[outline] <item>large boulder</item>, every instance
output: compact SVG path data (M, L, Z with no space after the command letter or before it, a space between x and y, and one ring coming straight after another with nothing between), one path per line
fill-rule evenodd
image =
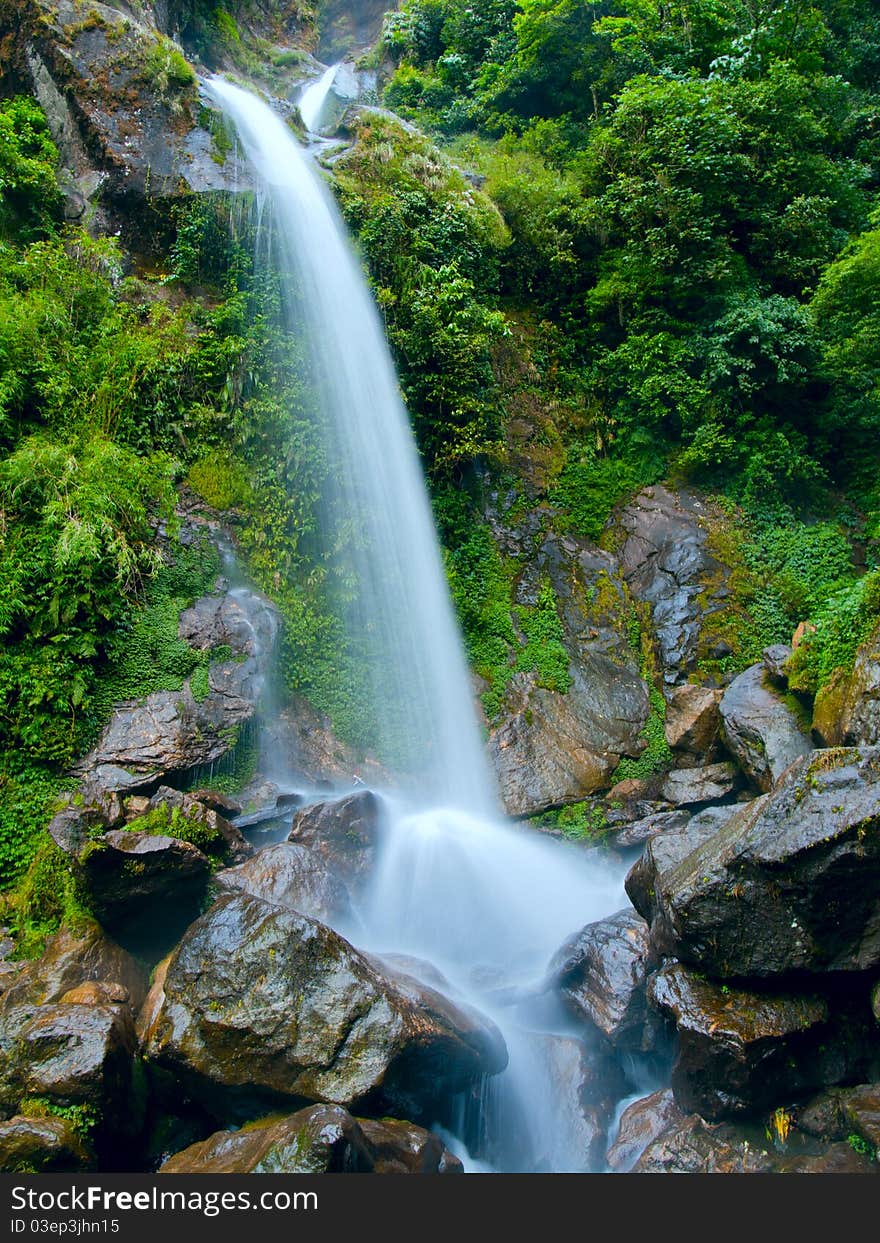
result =
M615 1048L633 1051L644 1050L650 1042L646 1026L647 1008L645 994L645 984L649 961L648 925L635 911L626 909L612 916L589 925L569 940L556 954L548 971L569 1010L596 1030Z
M844 745L880 745L880 627L868 641L859 648L851 671L842 668L835 671L828 683L820 689L815 699L812 726L814 733L825 747Z
M111 830L100 839L90 842L78 856L77 869L88 893L92 909L107 927L118 932L147 917L155 917L158 907L170 904L190 907L194 916L206 890L211 871L210 859L194 845L168 836L128 830Z
M580 800L607 785L622 756L639 754L639 736L648 714L648 689L638 673L616 664L608 657L598 653L585 657L570 667L571 685L565 694L539 686L535 674L517 673L508 686L504 722L490 734L489 752L507 814L521 817L535 814L550 807Z
M355 893L361 888L373 869L381 836L385 812L383 800L371 791L363 790L343 798L310 805L295 813L288 839L290 843L308 850L319 864Z
M189 1092L218 1118L246 1117L263 1107L307 1100L426 1118L443 1101L481 1076L498 1072L507 1063L503 1038L490 1022L411 978L361 954L332 930L297 912L240 894L224 896L191 927L155 984L141 1021L146 1057L155 1065L174 1073Z
M88 1169L94 1165L94 1156L84 1143L73 1124L67 1119L56 1116L39 1117L16 1115L0 1123L0 1170L6 1173L57 1173Z
M820 994L768 992L717 984L675 962L653 975L648 989L652 1005L674 1021L678 1037L678 1052L671 1079L678 1107L710 1119L741 1114L753 1114L779 1101L808 1093L823 1084L838 1082L859 1073L864 1066L869 1041L866 1018L853 1012L844 1016Z
M659 834L678 832L687 826L692 814L683 808L670 811L654 812L640 819L624 825L621 829L613 829L613 844L619 849L628 849L642 845Z
M648 838L641 856L631 868L625 880L626 892L637 911L650 923L658 912L657 895L660 890L661 879L674 872L678 865L702 843L715 835L723 824L741 810L736 804L715 808L708 808L686 821L681 827L653 835Z
M156 691L140 700L130 700L117 704L95 747L75 766L75 772L83 776L91 794L106 793L106 782L101 791L93 790L97 771L116 775L121 769L126 781L116 789L155 784L172 775L181 774L215 762L234 747L241 727L253 719L260 700L279 622L273 606L261 596L243 589L201 599L180 617L179 632L194 649L209 652L217 648L223 655L207 668L207 694L194 693L190 678L179 691Z
M99 1127L115 1133L128 1132L139 1125L134 1098L135 1081L134 1070L135 1036L132 1015L125 1003L93 998L34 1006L15 1003L7 993L0 1002L0 1097L5 1108L15 1107L28 1097L47 1099L58 1107L84 1106Z
M221 891L248 893L272 904L296 910L317 920L334 926L352 919L350 899L345 887L315 852L293 842L283 842L265 848L244 863L215 874L215 883Z
M632 1173L718 1173L723 1174L768 1173L774 1169L774 1158L769 1152L756 1144L750 1135L729 1124L711 1125L694 1113L684 1117L667 1128L647 1146L631 1168Z
M880 964L880 750L821 750L798 760L774 790L744 806L719 830L685 855L680 852L694 832L693 821L677 843L674 835L662 836L649 843L643 863L627 879L627 892L639 912L652 922L652 939L657 949L721 977L771 977L793 972L865 971Z
M748 777L763 791L769 791L793 761L813 750L808 721L802 718L791 700L787 700L771 685L764 664L756 664L742 673L727 687L720 701L720 711L724 741Z
M237 1131L220 1131L174 1155L161 1166L159 1174L364 1173L461 1173L461 1164L446 1148L436 1135L410 1123L389 1119L371 1121L355 1118L339 1105L313 1105L288 1117L263 1119Z

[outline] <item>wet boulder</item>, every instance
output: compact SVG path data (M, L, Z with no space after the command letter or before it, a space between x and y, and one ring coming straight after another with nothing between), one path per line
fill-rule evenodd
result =
M645 996L645 982L650 959L647 922L634 911L628 909L589 925L569 940L557 953L551 962L548 972L568 1009L599 1032L614 1047L626 1050L643 1051L651 1042L646 1028L647 1008Z
M40 1117L17 1115L0 1122L0 1169L7 1173L25 1172L30 1173L55 1173L91 1169L94 1165L94 1156L84 1143L73 1124L69 1120L55 1116Z
M770 1153L755 1145L748 1135L729 1124L711 1125L694 1113L672 1124L647 1146L632 1168L632 1173L673 1174L698 1173L732 1174L772 1172L775 1159Z
M244 894L224 896L190 928L154 987L140 1021L146 1057L157 1067L170 1071L216 1118L252 1117L257 1109L307 1100L424 1119L440 1102L485 1074L497 1073L506 1063L505 1043L490 1021L413 979L363 955L332 930L303 915Z
M702 843L716 834L721 826L739 810L735 804L725 807L708 809L689 819L682 827L651 836L646 843L643 853L630 870L625 880L625 889L636 910L651 924L658 909L657 897L666 876L674 872L678 865Z
M129 700L117 704L95 747L74 768L93 795L97 772L112 775L100 785L105 796L113 774L122 773L117 790L153 784L214 762L233 749L241 728L255 717L279 625L274 607L262 597L243 589L204 597L180 617L180 634L194 650L219 655L207 668L207 694L193 692L193 678L187 679L180 691L157 691L139 700Z
M664 729L667 742L672 749L699 756L707 756L714 748L718 739L720 728L719 703L722 691L712 688L686 683L672 689L668 694Z
M875 748L819 751L799 759L773 791L743 806L720 830L683 854L693 822L673 848L674 835L654 839L627 880L627 890L637 909L652 922L652 938L657 949L721 977L772 977L788 973L865 971L880 964L880 752Z
M143 968L134 957L113 941L95 921L82 919L75 929L63 928L48 940L42 957L25 964L4 994L2 1005L33 1007L67 999L69 991L92 982L121 988L125 995L125 1003L133 1013L140 1008L147 991L147 976Z
M615 830L613 839L615 846L621 849L627 849L641 845L659 834L677 832L686 827L692 815L685 809L657 812L626 825L621 830Z
M536 1168L550 1172L592 1172L600 1168L616 1101L625 1089L625 1079L617 1062L592 1038L586 1040L550 1033L542 1033L531 1036L530 1049L557 1104L542 1133L537 1119L528 1119L528 1137L534 1147L530 1161Z
M244 863L215 874L215 883L221 891L248 893L269 903L296 910L321 922L335 925L353 918L349 895L345 887L330 871L318 855L305 847L292 842L283 842L263 849Z
M553 806L580 800L606 786L622 755L637 756L643 744L639 736L649 712L647 687L637 671L620 666L602 653L584 653L570 667L571 683L566 694L539 686L533 674L517 673L508 685L504 721L490 733L489 752L507 814L517 816L532 815Z
M737 774L733 765L726 761L706 766L675 769L667 774L661 787L661 796L671 804L688 806L720 801L733 792L737 784Z
M607 1165L616 1172L629 1172L647 1147L673 1126L683 1121L684 1115L677 1105L671 1089L663 1089L633 1102L622 1113L616 1137L606 1155Z
M675 1023L679 1047L671 1077L677 1106L710 1119L757 1112L781 1099L804 1095L823 1084L839 1082L858 1073L865 1063L869 1044L866 1020L854 1012L845 1014L820 994L769 992L718 984L676 963L662 968L649 982L650 1003Z
M314 858L353 892L357 892L373 869L383 826L384 804L380 797L367 789L339 799L308 805L294 815L288 841L311 852Z
M461 1165L434 1134L412 1124L391 1119L376 1121L357 1119L338 1105L318 1104L283 1118L266 1118L237 1131L221 1131L171 1157L160 1167L160 1174L359 1173L461 1173Z
M771 684L763 664L756 664L739 675L725 690L719 707L725 744L748 777L763 791L769 791L790 765L813 749L808 722L797 709L792 698L785 699Z
M88 845L77 858L77 867L96 915L112 930L123 929L138 921L155 915L157 907L169 904L188 906L194 915L205 892L212 868L208 857L193 844L164 835L126 830L112 830Z
M13 1005L6 996L0 1004L0 1094L6 1107L30 1097L46 1098L58 1106L87 1106L102 1128L125 1133L138 1126L137 1112L134 1106L134 1068L135 1036L132 1015L125 1005L96 1002L51 1003L39 1006Z
M825 747L880 744L880 628L859 648L851 672L841 669L836 670L827 684L819 690L815 700L812 727L817 737Z

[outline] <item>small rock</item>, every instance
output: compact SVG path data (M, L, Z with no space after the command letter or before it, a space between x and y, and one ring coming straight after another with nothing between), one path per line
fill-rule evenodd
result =
M718 690L688 683L674 688L668 695L665 722L665 736L670 748L698 755L707 755L714 747L718 738L720 727L719 703L722 693Z
M702 767L676 769L668 773L661 788L662 797L671 803L679 805L691 805L719 801L732 793L736 786L737 776L734 766L727 761Z
M794 650L789 646L784 644L775 644L764 649L762 656L764 669L771 682L778 687L783 687L787 685L788 677L786 667L786 663Z
M614 845L622 850L641 845L659 834L679 831L685 828L691 819L690 813L683 810L656 813L626 826L614 835Z
M664 1089L644 1097L632 1103L622 1114L616 1138L606 1154L607 1165L613 1170L622 1173L629 1172L647 1147L667 1130L684 1120L684 1116L676 1104L672 1090Z

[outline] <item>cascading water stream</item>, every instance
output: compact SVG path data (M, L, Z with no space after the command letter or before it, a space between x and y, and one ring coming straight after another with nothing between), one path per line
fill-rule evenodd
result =
M322 110L326 99L332 86L337 67L334 65L327 68L319 79L306 88L299 101L298 106L304 124L310 133L317 133L320 123Z
M295 272L298 289L288 296L289 325L305 336L328 460L334 463L339 482L324 506L324 546L343 550L350 573L346 623L369 669L376 751L394 754L405 779L389 799L391 813L379 864L357 942L366 950L417 955L440 967L457 993L491 1016L503 1032L510 1051L510 1068L488 1084L479 1113L480 1153L497 1169L585 1169L574 1128L568 1126L569 1103L554 1074L543 1030L559 1027L560 1018L536 988L552 953L571 932L623 905L622 874L552 840L501 822L473 707L470 679L448 592L422 473L379 317L333 201L280 117L259 99L216 77L206 87L231 120L269 201L286 270Z

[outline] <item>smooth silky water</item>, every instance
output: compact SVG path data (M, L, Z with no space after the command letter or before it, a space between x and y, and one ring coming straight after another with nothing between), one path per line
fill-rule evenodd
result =
M356 942L368 951L415 955L442 970L454 994L490 1015L505 1035L510 1055L508 1069L485 1084L479 1101L461 1101L443 1121L444 1133L471 1169L576 1171L586 1168L568 1120L572 1102L550 1069L543 1031L565 1031L565 1020L540 987L549 957L573 931L625 905L621 869L591 857L588 852L503 821L482 745L467 666L447 587L423 475L377 310L332 197L284 121L265 102L217 77L205 87L234 125L273 220L283 269L297 276L286 303L290 329L304 336L326 452L339 481L323 509L324 547L346 550L352 587L345 620L367 663L375 753L395 755L396 788L387 795L389 814L378 865L360 917Z

